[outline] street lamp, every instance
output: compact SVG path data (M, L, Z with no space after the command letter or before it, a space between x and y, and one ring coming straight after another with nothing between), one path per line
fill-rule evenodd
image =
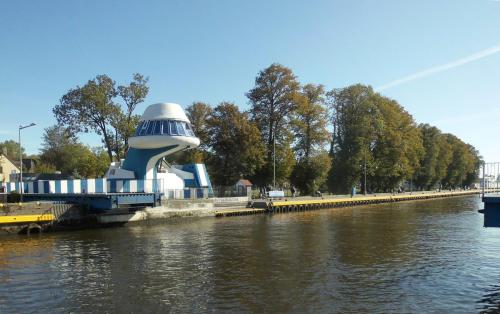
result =
M20 125L19 128L19 148L20 168L20 175L19 179L20 195L20 201L23 202L23 189L24 191L23 182L23 168L22 155L21 136L21 130L26 128L31 127L36 125L35 123L31 123L31 124L24 126Z

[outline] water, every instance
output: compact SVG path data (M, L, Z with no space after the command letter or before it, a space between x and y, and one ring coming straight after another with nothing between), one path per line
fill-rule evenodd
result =
M55 313L82 312L146 312L300 312L330 313L391 312L403 313L439 312L472 313L500 310L500 229L483 229L481 215L476 212L482 205L478 196L297 213L226 218L182 219L117 228L50 234L32 237L11 236L0 238L0 313L50 312Z

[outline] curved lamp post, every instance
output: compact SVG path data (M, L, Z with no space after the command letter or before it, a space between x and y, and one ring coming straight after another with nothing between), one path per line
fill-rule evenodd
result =
M23 194L24 190L23 181L23 170L22 155L21 136L21 130L26 128L31 127L36 125L35 123L31 123L31 124L24 126L20 125L19 128L19 148L20 168L19 186L20 190L20 201L23 202Z

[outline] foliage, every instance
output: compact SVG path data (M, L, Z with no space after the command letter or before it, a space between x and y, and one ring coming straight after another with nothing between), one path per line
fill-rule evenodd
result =
M302 193L309 194L313 194L326 180L328 172L331 166L331 160L324 148L328 140L327 121L327 113L325 108L324 89L322 85L317 85L309 84L302 87L301 96L297 104L297 107L293 115L291 123L294 134L295 140L294 150L297 161L293 169L291 176L291 183L297 187Z
M326 180L331 166L331 159L329 155L326 151L323 151L318 154L305 159L300 159L294 167L291 177L291 183L303 194L307 194L314 195L314 192L320 190L320 188Z
M117 128L119 131L120 136L124 142L124 150L128 151L128 138L133 135L140 118L138 115L134 115L133 113L138 104L143 102L149 91L147 84L150 79L138 73L133 74L133 81L127 86L118 86L118 93L125 104L126 110L123 116L117 122Z
M424 153L421 136L420 132L412 116L405 111L396 101L381 96L377 94L375 97L375 102L382 121L381 127L377 135L376 141L372 145L372 153L373 159L371 173L369 179L371 190L389 192L413 177L416 171L420 166L420 160Z
M262 135L262 142L265 146L265 162L263 166L254 176L254 180L261 185L267 185L272 180L273 166L273 148L275 142L276 144L276 158L277 162L276 177L277 181L282 183L287 180L291 172L294 162L293 154L290 146L293 141L292 135L289 129L290 119L298 103L300 85L295 76L291 70L279 64L273 64L260 72L255 80L255 86L246 94L249 99L251 106L250 113L252 122L256 124Z
M354 85L341 89L335 89L327 93L328 103L330 107L331 119L333 127L331 147L330 154L332 158L333 166L329 175L328 184L330 191L341 193L347 193L354 186L358 185L361 179L365 163L369 172L375 169L372 152L377 139L382 127L382 117L376 105L373 90L369 87L361 85Z
M309 84L302 87L301 97L297 103L297 107L293 114L291 123L295 138L294 150L298 159L308 158L317 151L323 149L328 140L327 119L327 115L325 107L324 88L322 85L317 85Z
M195 149L191 149L183 152L183 157L182 159L183 163L202 163L208 160L209 154L209 145L210 139L209 128L207 124L208 119L214 110L207 104L200 102L196 102L186 108L186 112L187 116L191 123L193 130L194 134L200 139L200 146Z
M263 146L260 140L261 135L258 129L255 125L251 124L246 113L240 112L237 106L231 103L223 102L216 107L207 119L207 123L209 140L208 142L213 153L209 161L209 169L213 180L216 185L226 186L233 185L240 177L251 177L263 162Z
M7 140L1 143L0 144L0 153L4 155L12 161L19 160L19 143L13 140ZM23 147L21 147L21 150L24 158L25 155L25 151Z
M43 142L40 157L40 163L37 167L36 171L40 173L53 173L57 170L64 174L71 175L78 178L83 177L98 177L103 176L109 165L109 159L107 155L104 151L92 151L86 146L80 143L71 133L67 128L57 126L53 126L46 129L43 138Z
M114 155L119 160L124 154L124 150L128 144L128 138L133 132L138 121L138 118L132 114L137 104L143 101L148 91L146 84L148 79L139 74L135 74L133 82L128 86L120 86L116 88L116 82L106 75L99 75L92 80L90 80L82 87L78 86L70 90L61 98L60 103L54 107L53 112L59 124L67 128L73 135L82 132L88 133L92 131L100 135L103 143L106 147L109 159L112 160ZM120 105L115 102L115 98L119 95L122 97L127 107L127 111L125 114Z
M419 165L423 149L420 133L412 117L395 101L374 93L370 87L359 85L354 85L343 89L332 90L328 94L332 115L333 132L331 150L334 166L330 175L329 186L333 191L345 193L358 184L362 186L363 190L384 191L391 191L413 176ZM366 168L367 178L367 188L360 184Z

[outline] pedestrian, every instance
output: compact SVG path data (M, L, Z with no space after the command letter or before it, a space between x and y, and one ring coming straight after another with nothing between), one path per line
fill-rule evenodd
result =
M292 197L295 197L296 190L295 190L294 186L291 186L291 190L290 188L292 195Z

